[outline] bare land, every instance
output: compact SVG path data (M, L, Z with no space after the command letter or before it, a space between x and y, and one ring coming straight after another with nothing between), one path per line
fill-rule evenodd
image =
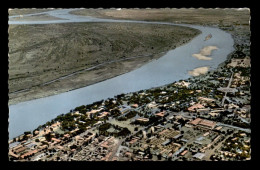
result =
M114 23L71 23L69 24L28 25L9 25L9 104L14 104L20 102L56 94L82 87L102 81L133 70L154 59L161 57L163 53L175 48L187 42L200 33L200 31L184 27L174 26L147 24L123 23L112 24ZM63 79L60 78L67 75L73 75ZM85 72L84 69L90 69Z
M51 16L47 14L38 14L40 15L26 16L11 18L8 20L13 21L38 21L53 20L63 20L62 18L58 18L53 16Z
M161 9L123 9L119 10L111 9L83 9L75 11L71 11L70 14L90 16L103 18L124 19L136 20L155 21L173 22L180 23L194 24L207 25L212 25L222 23L220 24L245 25L249 25L250 15L250 10L224 9L201 9L203 8L195 9L192 8L188 9L182 8L178 9L172 8L163 8Z
M36 13L45 12L53 10L54 9L40 9L36 8L38 9L28 8L23 8L19 9L15 8L16 9L9 9L8 12L10 16L20 15L31 14Z

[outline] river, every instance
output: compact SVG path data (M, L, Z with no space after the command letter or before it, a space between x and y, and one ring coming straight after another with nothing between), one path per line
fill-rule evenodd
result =
M184 26L194 28L203 32L188 43L181 46L173 50L168 51L165 55L158 59L150 62L137 69L122 75L85 87L71 91L47 97L24 102L9 106L9 137L10 139L19 135L26 131L32 130L61 114L66 113L78 106L83 105L90 104L96 101L108 98L123 93L127 93L164 85L182 79L186 79L191 76L187 72L199 67L207 66L212 70L216 69L218 65L226 60L228 54L234 50L234 42L230 34L217 28L183 24L177 24L162 22L133 21L123 20L101 19L90 17L78 16L69 14L69 12L77 9L62 9L35 14L23 15L24 16L47 14L56 17L61 18L60 20L38 21L13 21L10 19L18 16L13 16L9 17L9 24L46 24L59 23L82 22L128 22L150 24L162 24ZM208 46L215 46L219 48L213 51L211 55L212 60L199 60L191 55L201 52L200 50ZM212 38L204 42L206 36L212 33Z

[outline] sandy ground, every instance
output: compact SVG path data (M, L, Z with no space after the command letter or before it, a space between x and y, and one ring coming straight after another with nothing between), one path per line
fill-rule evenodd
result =
M9 104L14 104L20 102L48 96L68 91L89 85L111 78L138 68L152 60L160 57L166 52L188 42L194 37L200 33L198 30L182 27L175 27L162 25L126 23L113 24L109 23L73 23L68 24L29 25L9 25L9 82ZM70 74L75 72L78 73L66 79L59 80L47 85L42 84ZM80 72L81 70L90 68L111 61L115 62L103 65L91 70ZM132 57L138 57L130 59Z
M198 76L204 74L206 74L208 72L209 68L210 67L198 67L200 68L195 68L194 70L187 72L191 75L194 76Z
M213 50L217 50L218 48L215 46L208 46L204 47L203 49L201 49L200 53L196 54L193 54L192 56L200 60L213 60L211 59L213 58L209 57L206 56L210 56Z

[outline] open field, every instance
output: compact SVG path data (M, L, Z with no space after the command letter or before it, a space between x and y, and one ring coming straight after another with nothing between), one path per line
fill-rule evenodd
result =
M194 29L176 26L157 25L151 24L119 23L115 24L111 23L71 23L69 24L28 25L9 25L9 104L11 104L51 95L71 90L93 84L133 70L152 60L161 57L163 53L175 48L187 42L200 33L199 31ZM61 76L72 75L68 78L60 79ZM84 69L90 69L85 72ZM47 83L53 80L55 82Z

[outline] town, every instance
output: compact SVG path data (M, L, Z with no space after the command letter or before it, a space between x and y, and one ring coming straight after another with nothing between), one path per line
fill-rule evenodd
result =
M144 90L138 92L123 94L87 105L80 106L66 114L62 114L44 125L40 126L32 132L24 132L24 134L9 141L9 159L13 161L79 161L83 160L92 161L159 161L170 160L185 161L208 160L216 161L227 160L250 160L251 156L250 137L251 137L250 122L250 101L251 97L250 92L250 56L248 43L247 45L245 40L241 46L236 40L236 50L229 57L226 62L217 69L206 74L179 81L161 87Z

